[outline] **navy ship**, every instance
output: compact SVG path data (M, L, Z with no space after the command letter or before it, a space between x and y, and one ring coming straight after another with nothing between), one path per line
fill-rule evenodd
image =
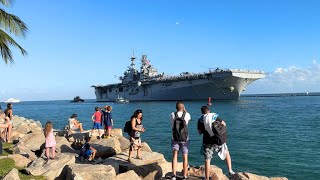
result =
M214 100L238 100L242 91L244 91L247 85L258 79L266 77L263 71L244 70L236 69L219 69L219 68L202 73L195 73L183 72L179 75L175 76L170 76L163 73L158 73L157 69L152 66L147 58L147 55L142 55L140 71L135 68L135 64L136 58L133 53L131 57L131 64L125 72L123 76L119 77L120 83L104 85L95 85L91 86L95 89L96 99L99 102L116 101L119 96L129 100L130 101L165 101L188 100L204 100L210 97Z

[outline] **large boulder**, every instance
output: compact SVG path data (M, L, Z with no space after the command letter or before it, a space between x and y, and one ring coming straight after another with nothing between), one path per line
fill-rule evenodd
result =
M54 179L57 177L61 176L62 171L66 165L71 165L75 163L75 156L71 154L65 153L61 154L59 155L61 156L57 156L57 160L44 160L43 158L39 158L31 163L26 169L25 169L28 174L35 176L40 176L42 175L46 177L46 179Z
M110 157L114 155L118 154L122 152L120 143L118 139L118 137L111 137L113 138L101 139L92 139L91 142L92 147L96 149L97 150L96 157L99 158L97 157L105 158Z
M18 140L18 139L23 137L28 134L34 132L42 132L42 128L41 123L33 121L34 120L27 120L26 118L15 116L13 116L13 122L12 139L14 140Z
M273 180L288 180L288 178L284 177L271 177L268 179Z
M43 133L41 132L34 132L36 133L32 133L28 134L20 139L18 144L22 142L24 142L22 143L32 151L36 151L41 149L41 147L45 142L45 138Z
M26 146L25 146L23 142L20 142L14 146L12 152L13 150L13 154L19 154L24 156L33 161L37 159L37 157L34 152L33 152Z
M142 152L142 160L133 158L129 161L132 161L130 162L127 161L128 157L128 154L124 153L116 155L113 157L104 160L104 164L113 166L115 169L117 174L119 174L132 170L139 176L143 178L150 174L150 172L158 171L157 172L154 178L158 179L165 175L162 172L161 166L158 165L166 162L166 161L163 155L155 152L149 153L151 152Z
M149 145L145 142L144 143L143 141L141 150L144 151L148 152L152 152L152 151Z
M55 146L57 154L58 153L73 153L77 154L80 153L72 148L70 143L65 137L57 136L58 137L55 137L56 142L56 146Z
M246 180L289 180L285 177L273 177L269 178L265 176L261 176L254 174L246 172L241 172L237 174L239 175L238 176L239 178L237 179ZM236 180L236 178L229 178L232 179Z
M116 180L127 180L131 179L134 180L138 180L142 179L132 170L129 170L131 171L128 171L124 173L122 173L116 176L115 179Z
M124 152L128 150L129 150L130 146L130 143L129 139L126 138L122 136L119 136L118 138L122 152Z
M94 180L100 179L107 180L111 180L115 178L116 174L116 173L113 167L111 166L102 165L82 164L73 164L68 167L67 179L69 180L73 179Z
M212 177L212 179L217 180L228 180L228 179L223 173L222 169L216 166L212 165L211 164L210 177ZM205 170L204 166L202 166L198 168L192 167L189 168L189 175L196 177L203 177L204 173L205 175Z
M122 129L118 128L114 128L116 129L111 129L111 134L112 138L114 136L120 137L123 137ZM92 134L91 135L92 137L96 137L100 134L98 134L98 130L94 130ZM104 129L100 129L101 136L103 133L104 135Z
M20 167L21 168L27 167L31 162L31 160L24 156L19 154L12 154L14 155L9 155L8 157L14 160L15 164L16 167Z
M18 173L18 170L14 168L2 179L5 180L20 180Z

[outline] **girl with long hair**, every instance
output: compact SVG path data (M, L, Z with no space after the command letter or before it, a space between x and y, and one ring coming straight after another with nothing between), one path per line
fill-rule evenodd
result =
M48 121L45 126L44 131L45 140L46 156L49 160L49 157L50 159L54 159L55 157L55 147L56 143L55 138L53 132L53 124L49 121ZM51 149L52 156L50 157L49 153L50 147Z

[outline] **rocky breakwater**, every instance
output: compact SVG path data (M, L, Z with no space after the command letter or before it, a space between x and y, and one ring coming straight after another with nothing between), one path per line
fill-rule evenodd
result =
M45 139L42 130L41 123L21 117L14 116L13 138L15 145L13 148L13 155L10 155L6 158L12 158L18 167L23 167L26 173L36 176L44 176L48 179L66 179L70 180L75 179L83 179L87 180L94 179L113 179L117 180L134 179L142 179L146 180L159 179L164 179L171 176L171 163L166 160L162 154L152 151L146 142L142 150L142 160L133 158L129 164L128 159L129 140L123 136L121 129L113 129L112 133L115 137L104 139L96 139L96 134L92 134L92 146L97 149L96 160L94 163L88 162L82 162L77 158L79 153L78 147L73 138L65 138L62 133L56 134L56 159L47 161L44 157L44 147ZM250 180L283 180L288 179L283 177L270 178L249 173L243 172L238 175L236 179ZM215 179L235 179L226 177L218 166L211 166L211 176ZM204 173L202 168L195 168L191 167L189 171L190 179L201 179ZM16 171L14 168L7 176L11 176L16 178ZM178 163L178 175L182 173L182 163Z

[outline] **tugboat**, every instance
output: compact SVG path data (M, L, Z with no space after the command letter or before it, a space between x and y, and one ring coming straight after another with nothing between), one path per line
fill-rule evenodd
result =
M127 99L122 98L124 97L120 97L119 94L117 100L116 98L116 103L121 103L125 104L129 103L129 100Z
M78 96L74 97L74 99L70 102L83 102L85 101Z

